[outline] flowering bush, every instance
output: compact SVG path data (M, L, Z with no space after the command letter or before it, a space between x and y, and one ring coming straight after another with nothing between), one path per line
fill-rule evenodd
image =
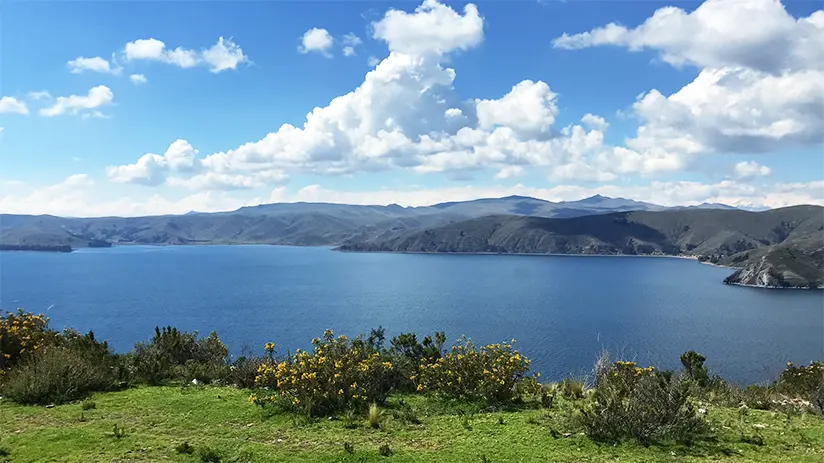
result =
M777 382L777 389L784 393L795 394L808 395L824 387L824 362L816 361L818 362L811 362L810 365L795 366L792 362L788 362L787 367L781 374Z
M360 338L350 341L344 336L335 337L331 330L326 330L322 338L312 340L313 352L298 352L280 362L272 361L261 364L255 381L256 387L276 390L274 394L251 394L250 401L259 405L265 405L279 400L294 410L303 412L309 415L323 415L351 407L363 407L372 402L383 403L394 386L394 365Z
M17 312L6 312L0 319L0 376L20 359L20 358L41 348L45 345L52 342L57 333L48 328L48 319L42 314L36 315L19 308Z
M491 402L503 402L511 400L515 393L515 387L528 371L530 361L513 348L512 343L489 344L478 349L471 340L463 337L451 351L433 361L421 363L417 376L412 378L417 384L417 391L432 391L451 398L460 398L481 399Z

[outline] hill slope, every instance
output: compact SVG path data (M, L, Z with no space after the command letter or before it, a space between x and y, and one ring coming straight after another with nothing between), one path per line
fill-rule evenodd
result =
M548 217L571 217L631 210L659 210L665 207L625 199L596 196L578 201L556 203L528 197L512 196L504 198L445 203L422 207L352 205L324 203L286 203L258 205L227 212L141 217L69 218L50 216L0 215L0 244L19 246L59 246L84 247L96 242L151 244L261 244L330 245L352 240L369 242L388 239L416 229L441 226L454 222L495 214L526 215Z
M586 216L567 219L513 216L489 216L408 233L378 242L349 241L338 249L346 251L454 252L475 253L479 252L549 254L666 255L702 256L723 265L747 267L763 260L773 272L772 282L779 282L778 286L820 286L822 278L821 245L824 234L824 208L817 206L796 206L762 212L731 210L685 209L653 212L641 211ZM742 283L748 283L753 277L742 278ZM737 277L728 282L738 283ZM754 273L764 273L763 268Z

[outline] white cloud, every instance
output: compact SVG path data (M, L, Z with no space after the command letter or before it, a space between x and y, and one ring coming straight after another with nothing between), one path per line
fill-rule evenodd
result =
M221 35L215 45L207 49L199 51L178 47L174 49L167 48L164 42L154 38L136 40L126 44L124 52L125 58L130 61L141 60L150 60L163 62L183 68L190 68L200 65L208 66L211 72L216 73L230 69L236 69L239 64L248 62L248 58L243 52L241 48L230 39L224 39Z
M85 174L78 174L54 185L42 186L29 185L21 182L0 182L0 212L24 214L48 214L77 217L134 216L169 214L182 214L193 211L211 212L233 210L243 206L258 204L264 201L261 197L243 198L234 197L224 192L200 192L171 200L157 194L139 197L122 196L116 197L102 189Z
M28 97L34 100L49 99L51 98L51 94L47 91L43 90L41 91L32 91L28 92Z
M225 39L221 36L216 44L210 48L202 52L202 58L204 62L210 66L210 72L217 73L229 69L236 69L238 65L248 61L248 57L243 52L239 46L234 43L231 39Z
M98 57L87 58L85 57L79 57L73 60L72 60L67 63L71 73L77 74L88 71L111 74L117 75L121 73L122 68L112 66L110 62L104 58Z
M443 65L450 58L442 53L468 48L483 39L483 21L473 5L467 5L462 15L444 5L427 0L414 14L390 10L376 25L377 37L386 37L391 53L364 77L364 81L353 91L335 98L326 106L313 109L300 127L286 124L257 141L246 143L234 149L205 156L200 162L202 179L187 181L185 177L171 182L181 186L214 184L211 179L230 179L233 185L259 184L255 177L258 172L272 171L289 173L346 174L362 171L371 172L392 169L405 169L420 173L444 172L451 178L464 178L468 172L487 169L511 176L528 167L540 167L542 173L560 179L611 180L623 175L677 170L685 165L680 159L666 153L645 156L632 150L604 144L604 133L608 124L600 117L589 113L583 120L588 129L579 124L556 129L557 96L545 82L526 80L516 84L499 99L468 99L457 94L453 86L455 71ZM125 182L162 183L164 176L155 174L160 156L147 154L135 164L122 166L127 175L114 175ZM443 40L435 40L432 34L441 34ZM237 175L249 177L243 181Z
M362 40L356 35L352 33L347 33L349 34L344 35L342 41L344 46L342 52L344 56L355 56L356 54L355 48L362 43Z
M123 183L134 183L146 185L158 185L164 182L168 173L173 172L189 173L196 172L200 169L200 161L197 157L197 151L186 140L176 140L169 147L164 155L148 153L139 158L137 162L133 164L117 166L111 166L107 168L107 175L112 181Z
M824 11L820 10L805 18L793 19L778 0L708 0L691 13L675 7L660 8L641 25L633 29L614 24L575 35L565 34L554 41L555 47L572 49L603 45L623 46L632 51L647 49L658 51L664 61L677 66L688 64L703 68L694 81L668 96L655 89L640 95L632 109L641 123L635 137L627 140L627 147L640 154L644 161L675 169L688 165L696 156L709 153L744 153L778 151L807 146L818 146L824 139L824 45Z
M758 176L767 176L771 174L771 170L769 167L761 165L754 161L743 161L735 164L733 169L734 175L736 178L743 181L750 180Z
M602 117L588 113L582 117L581 121L590 128L595 130L604 131L608 128L608 124L603 117Z
M505 179L509 179L521 176L525 173L524 167L516 165L511 166L507 166L498 171L494 176L494 179L499 180Z
M796 20L785 9L780 0L707 0L691 13L676 7L660 8L642 24L633 29L614 23L591 31L572 35L565 34L554 40L553 45L558 48L574 49L605 45L623 46L632 51L650 49L658 51L664 61L679 66L689 63L701 67L714 68L728 66L739 66L768 73L780 73L786 70L814 67L822 71L824 66L824 11L817 11L809 17Z
M0 114L5 113L26 115L30 113L27 107L26 103L13 97L5 96L0 99Z
M144 84L148 81L145 75L141 74L132 74L128 77L133 84L138 85Z
M305 32L301 38L301 43L298 47L298 51L304 54L312 52L318 52L329 58L331 57L331 53L330 53L334 40L330 33L326 29L320 28L311 28Z
M375 67L380 61L379 59L373 56L369 56L367 60L367 65L370 67Z
M74 95L66 97L57 97L53 105L40 110L41 115L49 117L57 116L66 114L71 115L82 115L85 117L104 117L102 113L96 109L102 106L108 105L112 103L114 96L113 92L106 86L101 85L91 88L86 96Z
M462 15L451 8L434 0L425 0L412 14L400 10L390 9L381 20L374 23L374 38L385 41L391 51L414 55L425 55L430 53L443 54L458 50L467 50L480 44L483 39L483 19L480 15L476 6L470 3L465 6Z

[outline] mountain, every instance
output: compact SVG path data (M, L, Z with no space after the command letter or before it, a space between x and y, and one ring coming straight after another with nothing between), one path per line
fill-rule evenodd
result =
M207 213L192 211L186 214L142 217L67 218L54 216L0 215L0 244L31 247L58 246L84 247L102 242L144 244L255 244L334 245L350 241L379 242L422 228L429 228L491 215L514 215L544 217L578 217L622 211L654 211L668 209L662 206L620 198L611 198L598 195L578 201L553 202L522 196L514 196L437 204L432 206L414 207L317 203L281 203L244 207L234 211Z
M782 286L820 285L822 269L821 251L824 246L824 208L817 206L795 206L761 212L751 212L739 210L693 209L624 212L568 218L551 218L504 215L488 216L410 232L378 242L349 241L338 249L347 251L435 252L561 254L651 255L679 255L696 257L724 265L745 267L765 261ZM764 268L757 268L755 274L764 273ZM743 283L752 278L743 278Z

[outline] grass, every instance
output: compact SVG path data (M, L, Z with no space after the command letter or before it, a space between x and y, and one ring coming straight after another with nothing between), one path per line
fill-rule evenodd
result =
M411 462L535 462L558 461L593 462L690 462L708 459L733 462L824 462L824 420L809 414L793 416L767 411L751 410L744 416L735 409L710 408L707 415L718 436L716 440L687 447L675 444L664 444L645 447L636 444L598 445L571 427L563 417L573 408L569 402L559 398L550 410L527 408L496 412L460 411L422 396L391 397L379 429L372 429L364 412L357 415L358 426L348 428L344 419L295 420L289 415L262 416L261 410L248 402L248 391L225 387L139 387L117 392L93 394L96 407L84 411L81 401L49 408L19 405L0 399L0 447L7 451L10 462L105 462L118 461L185 462L210 461L213 454L223 462L365 462L376 461ZM401 400L415 411L419 424L394 417L391 411L400 409ZM191 443L191 450L180 452L181 442ZM120 439L112 435L115 427L124 431Z

